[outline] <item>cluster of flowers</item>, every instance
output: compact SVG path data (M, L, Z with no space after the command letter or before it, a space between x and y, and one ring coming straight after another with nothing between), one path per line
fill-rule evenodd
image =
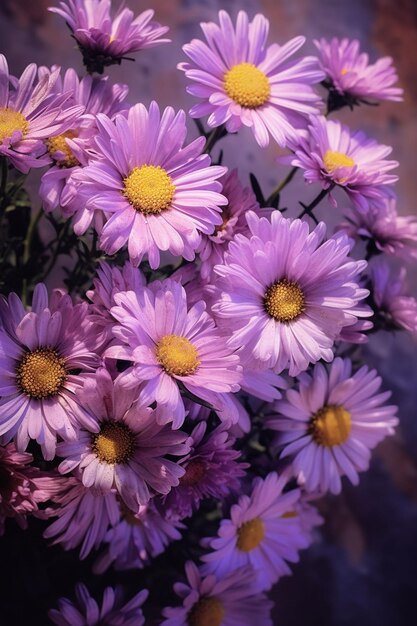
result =
M0 301L0 526L11 516L24 527L30 514L51 521L43 534L68 550L77 548L81 559L98 549L94 572L149 567L171 542L187 536L187 521L194 516L221 518L217 533L199 537L199 566L191 560L185 564L186 581L173 586L183 605L162 609L163 626L270 626L271 603L264 595L296 562L322 520L313 502L327 492L339 494L343 475L355 485L369 465L371 450L397 426L396 406L386 404L391 392L381 392L378 373L348 359L349 344L363 344L372 329L417 331L417 302L406 293L404 266L389 265L388 256L409 260L417 256L417 220L397 215L393 190L395 161L385 159L392 150L326 116L340 107L403 97L390 58L370 64L356 41L316 41L319 57L295 57L305 38L267 46L268 20L259 14L251 22L242 10L235 23L221 10L218 23L201 24L206 41L194 40L183 48L189 60L178 66L190 81L187 91L201 100L188 113L195 118L206 117L212 131L186 145L186 113L168 108L161 111L157 103L126 105L127 87L88 75L80 79L74 70L28 66L19 79L9 73L5 57L0 57L0 156L21 173L46 166L38 191L45 211L71 221L77 236L95 230L100 250L109 256L127 248L128 260L121 266L101 260L91 289L77 302L61 288L49 295L43 283L35 286L30 311L14 292ZM287 159L320 194L298 217L288 218L240 184L238 172L212 163L207 146L227 132L235 132L249 126L260 148L273 141L291 152ZM152 10L136 18L124 7L111 19L110 0L67 0L51 10L65 18L89 72L100 72L137 50L162 43L167 29L152 21ZM120 589L106 588L101 609L80 584L75 604L63 598L49 617L58 625L144 624L145 589L125 605ZM326 195L337 211L336 187L346 192L345 220L333 235L315 220L313 209ZM36 466L32 452L37 443L47 464ZM162 265L170 254L182 258L180 264ZM319 82L328 95L328 111L319 93Z

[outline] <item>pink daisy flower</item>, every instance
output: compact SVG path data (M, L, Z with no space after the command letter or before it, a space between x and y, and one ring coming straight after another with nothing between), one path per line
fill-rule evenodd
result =
M236 570L226 576L220 578L213 575L203 577L194 562L188 561L185 566L187 584L181 583L176 583L173 588L183 601L183 606L175 608L168 607L164 609L163 614L166 618L160 626L183 626L187 623L191 626L252 626L272 626L270 615L272 604L259 590L255 583L255 573L251 567L244 567Z
M101 74L105 67L115 64L120 64L122 60L128 58L126 55L170 41L170 39L160 39L169 29L152 20L154 14L154 10L148 10L140 14L135 18L133 12L121 4L112 19L111 14L112 0L66 0L60 2L58 7L49 7L50 11L56 13L64 18L71 31L72 36L76 41L83 56L84 65L89 73L97 72Z
M360 42L356 40L350 40L346 38L340 40L336 37L329 41L322 39L313 41L320 54L319 60L321 67L326 74L326 80L330 89L330 95L335 104L340 106L333 106L332 111L346 104L352 106L368 100L384 100L403 101L403 90L393 86L398 79L395 69L392 65L392 58L388 57L379 58L374 64L370 64L368 55L360 51Z
M87 207L92 211L101 211L108 220L101 231L100 246L108 254L115 254L127 241L129 256L133 264L138 265L146 253L153 270L160 265L160 250L167 251L192 261L200 241L200 233L210 234L221 221L219 205L227 204L227 199L220 194L221 184L216 180L227 171L222 167L210 165L210 156L201 154L205 139L200 137L187 146L183 147L186 134L185 115L182 110L176 115L171 107L166 108L161 116L158 105L153 101L148 111L141 103L131 107L127 117L118 114L113 121L101 114L97 116L99 132L95 139L96 153L89 165L72 176L79 186L78 190L87 203ZM84 223L80 221L75 230L79 235L89 224L87 217Z
M79 105L69 106L70 93L54 93L54 86L59 78L60 68L56 68L52 71L44 70L41 75L37 76L37 66L33 64L28 65L19 79L10 75L6 58L0 54L0 156L6 156L12 165L21 172L26 173L32 168L42 167L50 162L45 149L44 141L71 128L75 121L84 112L84 107Z
M208 126L215 127L225 124L228 132L236 132L244 125L251 128L258 144L262 147L268 146L270 134L280 146L285 146L288 139L296 137L296 129L306 126L308 116L319 113L321 101L311 86L321 81L325 75L320 69L316 57L291 58L305 43L305 37L296 37L282 46L276 44L266 47L270 21L258 13L250 23L246 13L240 10L235 27L227 12L219 11L219 26L214 23L202 23L201 27L207 41L194 40L182 48L191 61L177 65L193 83L186 89L189 93L204 100L189 111L192 117L198 118L208 115Z
M317 364L310 374L305 373L300 376L298 387L287 391L286 399L278 401L274 405L278 416L270 418L267 422L268 427L279 432L278 443L282 445L281 457L290 457L299 482L309 492L330 492L336 494L341 491L341 476L346 475L355 486L359 481L358 472L368 470L371 451L384 437L392 434L399 420L394 416L398 407L384 404L390 396L390 392L377 393L382 381L376 371L364 366L352 375L352 362L347 359L336 358L328 370L321 364Z
M185 469L166 456L185 456L191 450L186 433L172 430L169 425L162 426L158 424L157 411L150 409L141 401L135 402L137 395L135 389L127 391L122 388L118 379L113 383L110 374L101 367L92 378L85 381L84 387L79 393L80 401L93 419L88 426L77 431L76 441L60 442L57 447L57 455L66 458L60 464L58 469L62 473L68 473L79 467L84 487L93 487L106 493L115 489L128 508L136 512L140 506L148 502L153 492L167 494L172 487L179 485L179 479L185 474Z
M388 330L399 329L403 329L413 333L417 333L417 303L416 299L410 296L407 285L407 272L405 267L395 269L390 267L388 263L383 259L378 258L374 260L371 266L372 296L375 306L376 312L383 326Z
M281 577L291 573L287 561L294 563L299 560L298 552L309 544L305 531L301 526L299 516L293 514L301 492L297 489L282 493L287 481L286 476L271 472L264 480L259 477L255 478L250 496L242 495L231 509L231 519L222 519L217 537L204 540L205 547L210 547L213 551L201 557L205 564L203 569L204 573L212 573L221 578L242 566L251 565L256 571L257 582L262 590L267 590Z
M330 361L334 358L332 348L342 329L355 323L357 319L354 312L358 304L369 292L358 285L358 275L366 266L366 261L355 261L348 256L351 246L347 237L338 233L323 243L326 225L322 222L310 234L307 222L285 219L277 210L271 214L271 221L249 212L247 217L251 238L237 235L225 254L224 264L215 267L215 271L220 277L216 283L217 303L212 307L222 332L229 331L231 347L239 350L243 363L250 369L273 369L278 373L289 367L290 377L295 375L320 359Z
M49 301L46 287L39 283L34 290L31 312L27 312L16 294L11 294L8 299L0 299L0 435L6 443L14 438L19 452L25 451L30 439L35 439L41 447L45 459L52 459L55 454L57 434L65 438L75 437L75 426L78 422L88 425L95 424L79 403L76 395L86 375L96 369L101 360L96 351L96 334L88 315L88 305L84 303L73 305L71 297L56 289Z
M48 613L50 620L59 626L144 626L145 621L141 607L148 597L148 590L142 590L128 602L124 604L124 593L121 587L105 587L101 608L90 594L86 586L80 583L76 587L76 599L75 604L66 598L61 598L58 602L59 609L51 609Z
M130 361L134 364L119 375L121 383L128 387L140 387L141 402L149 404L156 401L163 409L156 418L165 422L172 421L173 428L178 429L185 419L185 410L180 388L209 403L215 408L219 405L223 408L222 395L239 390L241 371L238 358L217 333L214 322L205 311L205 305L202 300L189 309L184 288L176 281L168 279L161 282L154 282L152 288L144 288L139 291L122 292L114 296L118 306L112 308L111 313L120 323L112 329L120 344L109 348L105 353L107 357Z
M378 143L374 140L369 138L361 131L352 132L348 127L335 120L327 120L323 117L317 116L312 119L306 136L300 136L293 147L295 155L291 160L291 165L304 169L304 178L309 183L320 183L323 189L329 189L336 185L343 188L358 210L367 211L371 207L384 207L387 197L392 192L389 186L398 181L398 176L387 173L398 166L398 162L384 159L392 152L392 148ZM331 196L331 200L335 206L336 202Z

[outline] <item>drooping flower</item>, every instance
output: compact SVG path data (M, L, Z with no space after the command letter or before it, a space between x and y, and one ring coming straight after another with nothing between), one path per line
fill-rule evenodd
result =
M204 573L212 573L221 578L242 566L251 565L256 572L256 578L262 590L267 590L281 577L291 573L286 561L296 563L299 559L299 550L306 547L310 543L300 522L300 515L293 515L300 498L300 490L295 489L282 493L288 478L284 475L278 476L274 471L264 479L255 478L250 496L242 495L237 503L231 507L231 519L222 519L218 533L218 537L205 539L203 544L213 550L201 557L205 564L203 569Z
M6 156L9 160L20 172L27 173L30 168L42 167L49 163L49 156L46 151L44 141L64 132L71 128L75 121L84 111L84 107L78 105L70 106L68 102L72 94L68 92L58 94L54 92L54 86L59 78L60 68L56 68L52 71L46 70L38 76L36 64L29 64L18 79L10 75L6 58L0 54L0 156Z
M227 203L227 199L220 194L221 186L217 179L226 172L224 167L210 165L210 156L201 154L205 139L200 137L187 146L183 147L186 134L185 115L181 110L177 115L171 107L166 108L161 116L158 105L153 101L148 111L141 103L130 108L128 116L116 115L113 122L107 117L101 114L97 116L99 132L95 139L95 157L90 160L89 165L72 176L79 186L78 191L85 200L90 211L100 212L108 220L101 231L100 246L107 254L115 254L127 241L129 256L133 264L138 265L146 253L153 270L160 264L160 250L168 250L173 254L193 261L200 239L200 233L209 234L221 223L220 206ZM88 219L77 224L76 231L81 234L89 224Z
M30 439L35 439L41 447L46 460L54 458L57 434L67 439L75 436L76 423L91 424L91 419L79 403L76 395L86 375L96 369L101 360L96 351L96 334L88 315L88 303L73 304L70 297L59 290L54 291L49 301L46 286L38 283L34 292L31 311L27 312L17 294L11 294L8 299L0 298L0 433L6 443L15 438L17 449L21 452L25 451Z
M304 178L309 183L320 183L323 189L328 189L336 185L343 188L358 210L365 211L372 207L383 208L392 191L390 186L398 180L398 176L387 173L398 165L398 161L384 159L393 151L390 146L379 144L374 140L367 137L363 131L352 132L348 127L335 120L327 120L323 117L317 116L311 119L311 123L305 136L300 135L296 143L292 146L295 154L290 163L304 170ZM332 202L336 202L333 197Z
M59 609L52 609L47 613L51 621L59 626L144 626L145 621L141 607L148 597L148 590L142 590L128 602L124 604L124 592L121 586L113 587L105 587L101 608L90 594L86 586L80 583L75 588L76 599L75 603L65 598L61 598L58 602Z
M153 493L167 494L172 487L179 485L179 480L186 470L167 456L186 456L190 449L187 434L180 431L173 431L169 425L162 426L158 424L158 410L147 409L147 404L140 400L135 402L137 394L135 389L126 390L121 387L120 378L113 382L110 375L104 368L100 368L93 377L85 381L83 389L78 392L79 400L92 419L90 423L77 431L75 441L60 442L57 446L57 455L66 458L60 464L58 469L62 473L68 473L79 467L84 486L88 488L93 487L106 493L116 490L128 508L136 512L140 505L146 504Z
M127 8L121 3L114 17L111 17L111 0L67 0L59 2L59 7L49 7L50 11L56 13L64 18L83 56L83 62L88 72L94 72L103 73L105 67L115 64L120 64L122 60L128 58L126 55L170 41L170 39L160 39L169 29L152 20L154 14L153 10L144 11L135 18L133 12Z
M223 424L212 431L207 431L207 422L198 422L191 434L192 446L190 452L180 463L185 470L185 474L180 479L179 485L173 488L164 499L164 508L169 519L183 519L192 515L199 507L201 500L210 497L220 500L224 499L229 493L238 489L240 485L240 480L245 474L245 469L250 466L246 463L238 463L237 460L242 454L233 447L235 440L225 428Z
M184 403L180 393L180 387L213 405L222 407L222 395L239 390L241 371L238 358L219 335L212 319L206 312L204 302L200 301L189 309L184 288L176 280L168 279L152 283L152 289L144 288L139 291L122 292L113 296L118 306L111 308L111 313L120 323L112 329L120 344L109 348L105 353L107 357L131 361L133 365L120 374L121 384L130 387L140 387L141 400L145 405L156 401L163 409L156 418L165 423L172 420L173 428L180 428L185 416ZM228 418L238 420L237 414Z
M360 44L358 40L350 40L346 38L340 40L336 37L329 41L322 39L313 41L320 54L319 60L321 67L326 74L325 84L330 90L330 109L334 110L346 104L350 106L363 102L368 104L370 100L384 100L403 101L403 89L393 86L398 79L395 69L392 65L392 58L384 57L377 60L374 64L370 64L368 54L360 52Z
M286 146L288 139L296 137L296 129L306 126L308 116L319 113L321 101L311 86L321 81L325 75L320 69L316 57L290 58L304 45L305 37L296 37L282 46L276 44L266 47L270 21L258 13L251 23L243 10L239 12L235 27L226 11L219 11L219 25L210 22L200 24L208 43L196 39L182 48L191 61L177 65L193 83L186 89L189 93L204 100L189 111L192 117L198 118L208 115L208 126L215 127L225 124L228 132L236 132L244 125L252 128L257 143L262 147L268 146L270 134L280 146Z
M279 432L277 443L282 445L281 457L289 457L299 481L307 491L331 492L336 494L341 491L341 476L346 475L355 486L359 481L358 472L368 469L371 451L384 437L393 433L398 421L395 415L397 407L385 404L391 392L377 393L382 382L376 371L364 366L353 374L350 359L336 358L328 370L320 363L315 366L311 374L303 373L299 378L298 388L287 390L286 399L275 402L276 414L267 421L268 427Z
M166 618L160 626L183 626L187 624L191 626L252 626L272 626L270 615L272 604L260 591L256 583L256 574L251 567L240 568L223 577L210 576L202 577L201 572L193 562L188 561L185 566L187 584L181 583L176 583L173 588L183 601L183 606L174 608L168 607L164 609L163 614Z
M358 275L366 266L366 261L354 261L348 256L351 246L347 236L338 233L323 243L325 224L321 223L310 233L307 223L283 218L276 210L271 216L271 222L250 212L246 215L252 237L237 236L225 253L224 264L215 267L215 271L220 277L215 285L218 295L216 304L212 307L219 325L229 330L231 347L238 349L243 362L249 369L272 368L278 373L287 368L292 377L320 359L331 361L333 357L332 346L343 328L356 322L355 309L360 301L368 295L368 291L358 286Z
M377 257L371 265L372 297L375 304L375 312L384 328L388 330L399 329L404 329L417 334L417 303L416 299L410 296L407 285L407 272L405 267L393 268L383 259Z

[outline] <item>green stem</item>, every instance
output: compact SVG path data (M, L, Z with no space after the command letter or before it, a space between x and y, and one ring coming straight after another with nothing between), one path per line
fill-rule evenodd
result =
M265 205L267 207L271 206L279 195L280 193L293 178L297 171L299 167L293 167L286 176L273 191L270 195L266 200Z
M23 263L24 265L29 261L32 243L32 241L38 225L44 213L42 206L37 212L33 219L31 221L24 242Z
M333 182L327 189L322 189L320 193L316 197L309 205L305 205L300 202L301 206L303 207L303 211L298 215L298 219L302 218L304 215L308 215L318 224L317 218L313 215L313 209L331 192L335 185Z
M209 154L219 139L220 139L227 134L227 132L224 125L220 125L212 130L206 139L206 143L203 152Z

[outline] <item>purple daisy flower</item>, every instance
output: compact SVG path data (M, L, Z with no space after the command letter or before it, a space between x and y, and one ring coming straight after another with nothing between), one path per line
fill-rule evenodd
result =
M168 607L164 609L163 614L166 618L160 626L183 626L187 623L191 626L242 626L272 626L270 615L272 604L264 594L260 593L255 581L256 575L251 567L239 568L228 575L220 578L213 575L203 577L194 562L188 561L185 566L187 584L181 583L176 583L173 588L183 601L183 606L175 608Z
M374 260L370 267L371 271L372 289L372 297L375 304L376 311L384 327L389 330L396 329L403 329L417 334L417 303L416 299L410 296L408 291L406 278L407 274L405 267L395 269L390 267L388 263L383 259L377 259Z
M201 500L211 497L220 500L224 499L230 492L238 490L240 486L240 480L245 474L245 470L250 466L246 463L238 463L237 460L241 455L240 451L233 449L235 440L225 428L223 424L212 431L207 433L207 425L204 421L196 425L191 434L192 443L191 452L179 462L185 470L185 474L180 478L179 485L173 488L164 499L164 508L169 519L183 519L192 515L194 511L198 509Z
M235 28L227 12L219 11L219 26L214 23L202 23L201 27L208 43L194 40L182 48L191 61L177 65L194 83L187 88L188 93L203 99L202 103L195 105L190 111L191 116L197 118L209 115L208 126L215 127L225 123L228 132L236 132L244 125L252 128L257 143L262 147L268 146L270 134L280 146L285 146L288 139L296 137L296 129L306 126L308 116L319 113L321 101L310 85L321 82L325 75L318 66L318 60L314 57L290 58L304 45L305 37L296 37L282 46L276 44L266 47L270 21L258 13L251 23L243 10L239 12Z
M59 77L60 69L56 67L53 71L45 70L37 76L37 66L33 64L28 65L19 79L10 75L6 58L0 54L0 155L6 156L13 165L22 173L27 173L30 168L42 167L49 163L49 157L46 151L44 141L71 128L75 121L84 112L84 107L79 105L69 106L70 93L54 93L54 87Z
M84 487L93 487L106 493L115 489L128 508L136 512L140 506L148 502L153 492L167 494L172 486L177 486L186 469L166 457L186 455L190 449L187 434L180 431L173 431L169 425L162 426L158 424L158 411L151 410L142 400L135 402L137 395L135 389L126 390L121 387L119 378L114 383L110 375L104 368L100 368L93 377L85 381L84 387L78 394L82 404L92 417L91 422L83 429L78 430L76 440L58 443L56 454L66 459L60 463L58 470L62 473L68 473L79 467Z
M358 472L368 469L371 451L384 437L392 434L399 420L394 416L398 407L384 404L390 396L390 392L377 393L382 381L376 371L364 366L352 375L352 362L347 359L336 358L328 370L321 363L315 366L311 374L303 373L299 378L298 388L287 391L286 399L275 402L274 408L279 416L270 418L267 422L268 427L280 433L277 443L283 446L281 457L290 457L299 481L308 492L330 492L336 494L341 491L341 476L345 474L355 486L359 481Z
M41 446L45 459L52 459L55 454L57 434L65 438L75 437L75 427L78 422L87 426L95 423L79 403L76 395L86 375L96 369L101 360L96 351L96 340L95 331L89 318L87 303L73 305L71 297L56 289L49 301L46 287L39 283L34 290L31 312L26 312L21 301L16 294L11 294L8 299L0 299L0 435L5 443L15 438L19 452L25 451L30 439L35 439Z
M58 602L59 610L51 609L48 613L50 620L59 626L144 626L145 621L141 607L148 597L148 590L142 590L128 602L124 604L124 590L119 586L115 588L107 587L104 592L101 608L97 603L95 599L91 597L86 586L80 583L76 587L76 603L72 602L66 598L61 598Z
M271 222L250 212L246 215L252 237L236 236L225 254L224 264L214 267L220 277L215 285L218 295L217 303L212 307L219 325L230 333L229 345L238 350L243 362L249 369L272 368L278 373L287 368L292 377L320 359L331 361L333 357L332 346L343 328L357 322L354 312L358 302L370 293L358 286L358 275L366 266L366 261L355 261L348 256L351 246L347 236L338 233L323 243L326 225L322 222L310 234L307 222L286 219L276 210L271 216Z
M369 138L361 131L352 132L348 127L335 120L327 120L323 117L317 116L311 119L311 124L305 137L300 135L293 148L295 155L290 161L292 165L304 169L304 179L309 183L320 183L323 189L329 189L336 185L343 188L358 210L365 211L372 207L383 208L387 197L392 192L388 186L398 181L398 176L387 173L398 166L398 162L384 159L392 152L392 148L378 143L374 140ZM337 203L331 195L331 202Z
M392 65L392 58L388 57L379 58L375 64L369 64L369 55L360 52L360 44L358 40L354 40L333 38L330 42L325 39L315 40L314 43L320 54L319 60L331 90L336 92L340 98L340 104L344 101L351 106L363 102L367 103L368 99L375 100L384 100L403 101L403 90L393 86L398 79L395 69Z
M211 166L210 156L201 154L205 139L200 137L187 146L183 147L186 134L185 115L181 110L177 115L171 107L166 108L161 116L158 105L152 101L149 111L140 103L129 109L128 118L118 114L113 121L101 114L97 117L99 132L96 138L96 157L92 158L89 165L73 176L79 186L79 192L85 199L91 211L99 211L109 218L101 233L100 246L107 254L114 254L127 242L131 262L138 266L146 252L152 269L156 269L160 262L160 250L168 250L173 254L193 261L200 239L200 233L210 234L221 221L219 205L227 204L227 199L220 194L221 184L215 180L225 173L225 167ZM77 226L76 232L80 233L90 224L86 222Z
M140 507L138 513L134 514L128 510L122 511L123 515L118 524L108 530L103 542L106 545L94 565L93 569L95 574L101 574L112 565L116 571L122 571L130 569L142 568L149 564L150 560L164 552L168 544L181 538L181 530L186 528L180 521L169 521L157 510L152 501L145 505Z
M121 4L113 18L111 16L111 0L68 0L59 2L59 7L49 7L50 11L56 13L64 18L83 56L84 65L89 73L96 72L103 73L105 67L115 64L120 64L122 60L127 58L125 55L171 41L161 38L169 29L152 20L154 14L154 10L147 10L135 18L133 12Z
M145 405L156 401L163 409L156 418L164 422L171 421L174 429L181 427L185 417L184 403L180 393L180 387L211 404L215 408L223 409L222 395L239 390L239 381L242 376L238 358L217 333L214 322L205 311L205 304L202 300L189 309L184 288L176 281L168 279L161 282L155 281L151 288L143 288L139 291L122 292L113 296L118 306L111 308L111 313L120 323L113 328L114 336L122 343L109 348L105 353L107 357L131 361L133 365L120 374L121 384L127 387L140 387L141 400Z
M293 514L300 497L299 488L282 493L288 478L284 475L278 476L274 471L263 480L259 477L255 478L250 496L242 495L237 503L231 507L231 519L222 519L217 537L204 539L204 545L214 550L202 556L205 565L203 569L204 573L214 573L217 577L222 577L245 565L251 565L256 571L257 582L262 590L267 590L281 577L291 573L287 561L294 563L299 560L298 552L310 543L300 522L300 516Z

